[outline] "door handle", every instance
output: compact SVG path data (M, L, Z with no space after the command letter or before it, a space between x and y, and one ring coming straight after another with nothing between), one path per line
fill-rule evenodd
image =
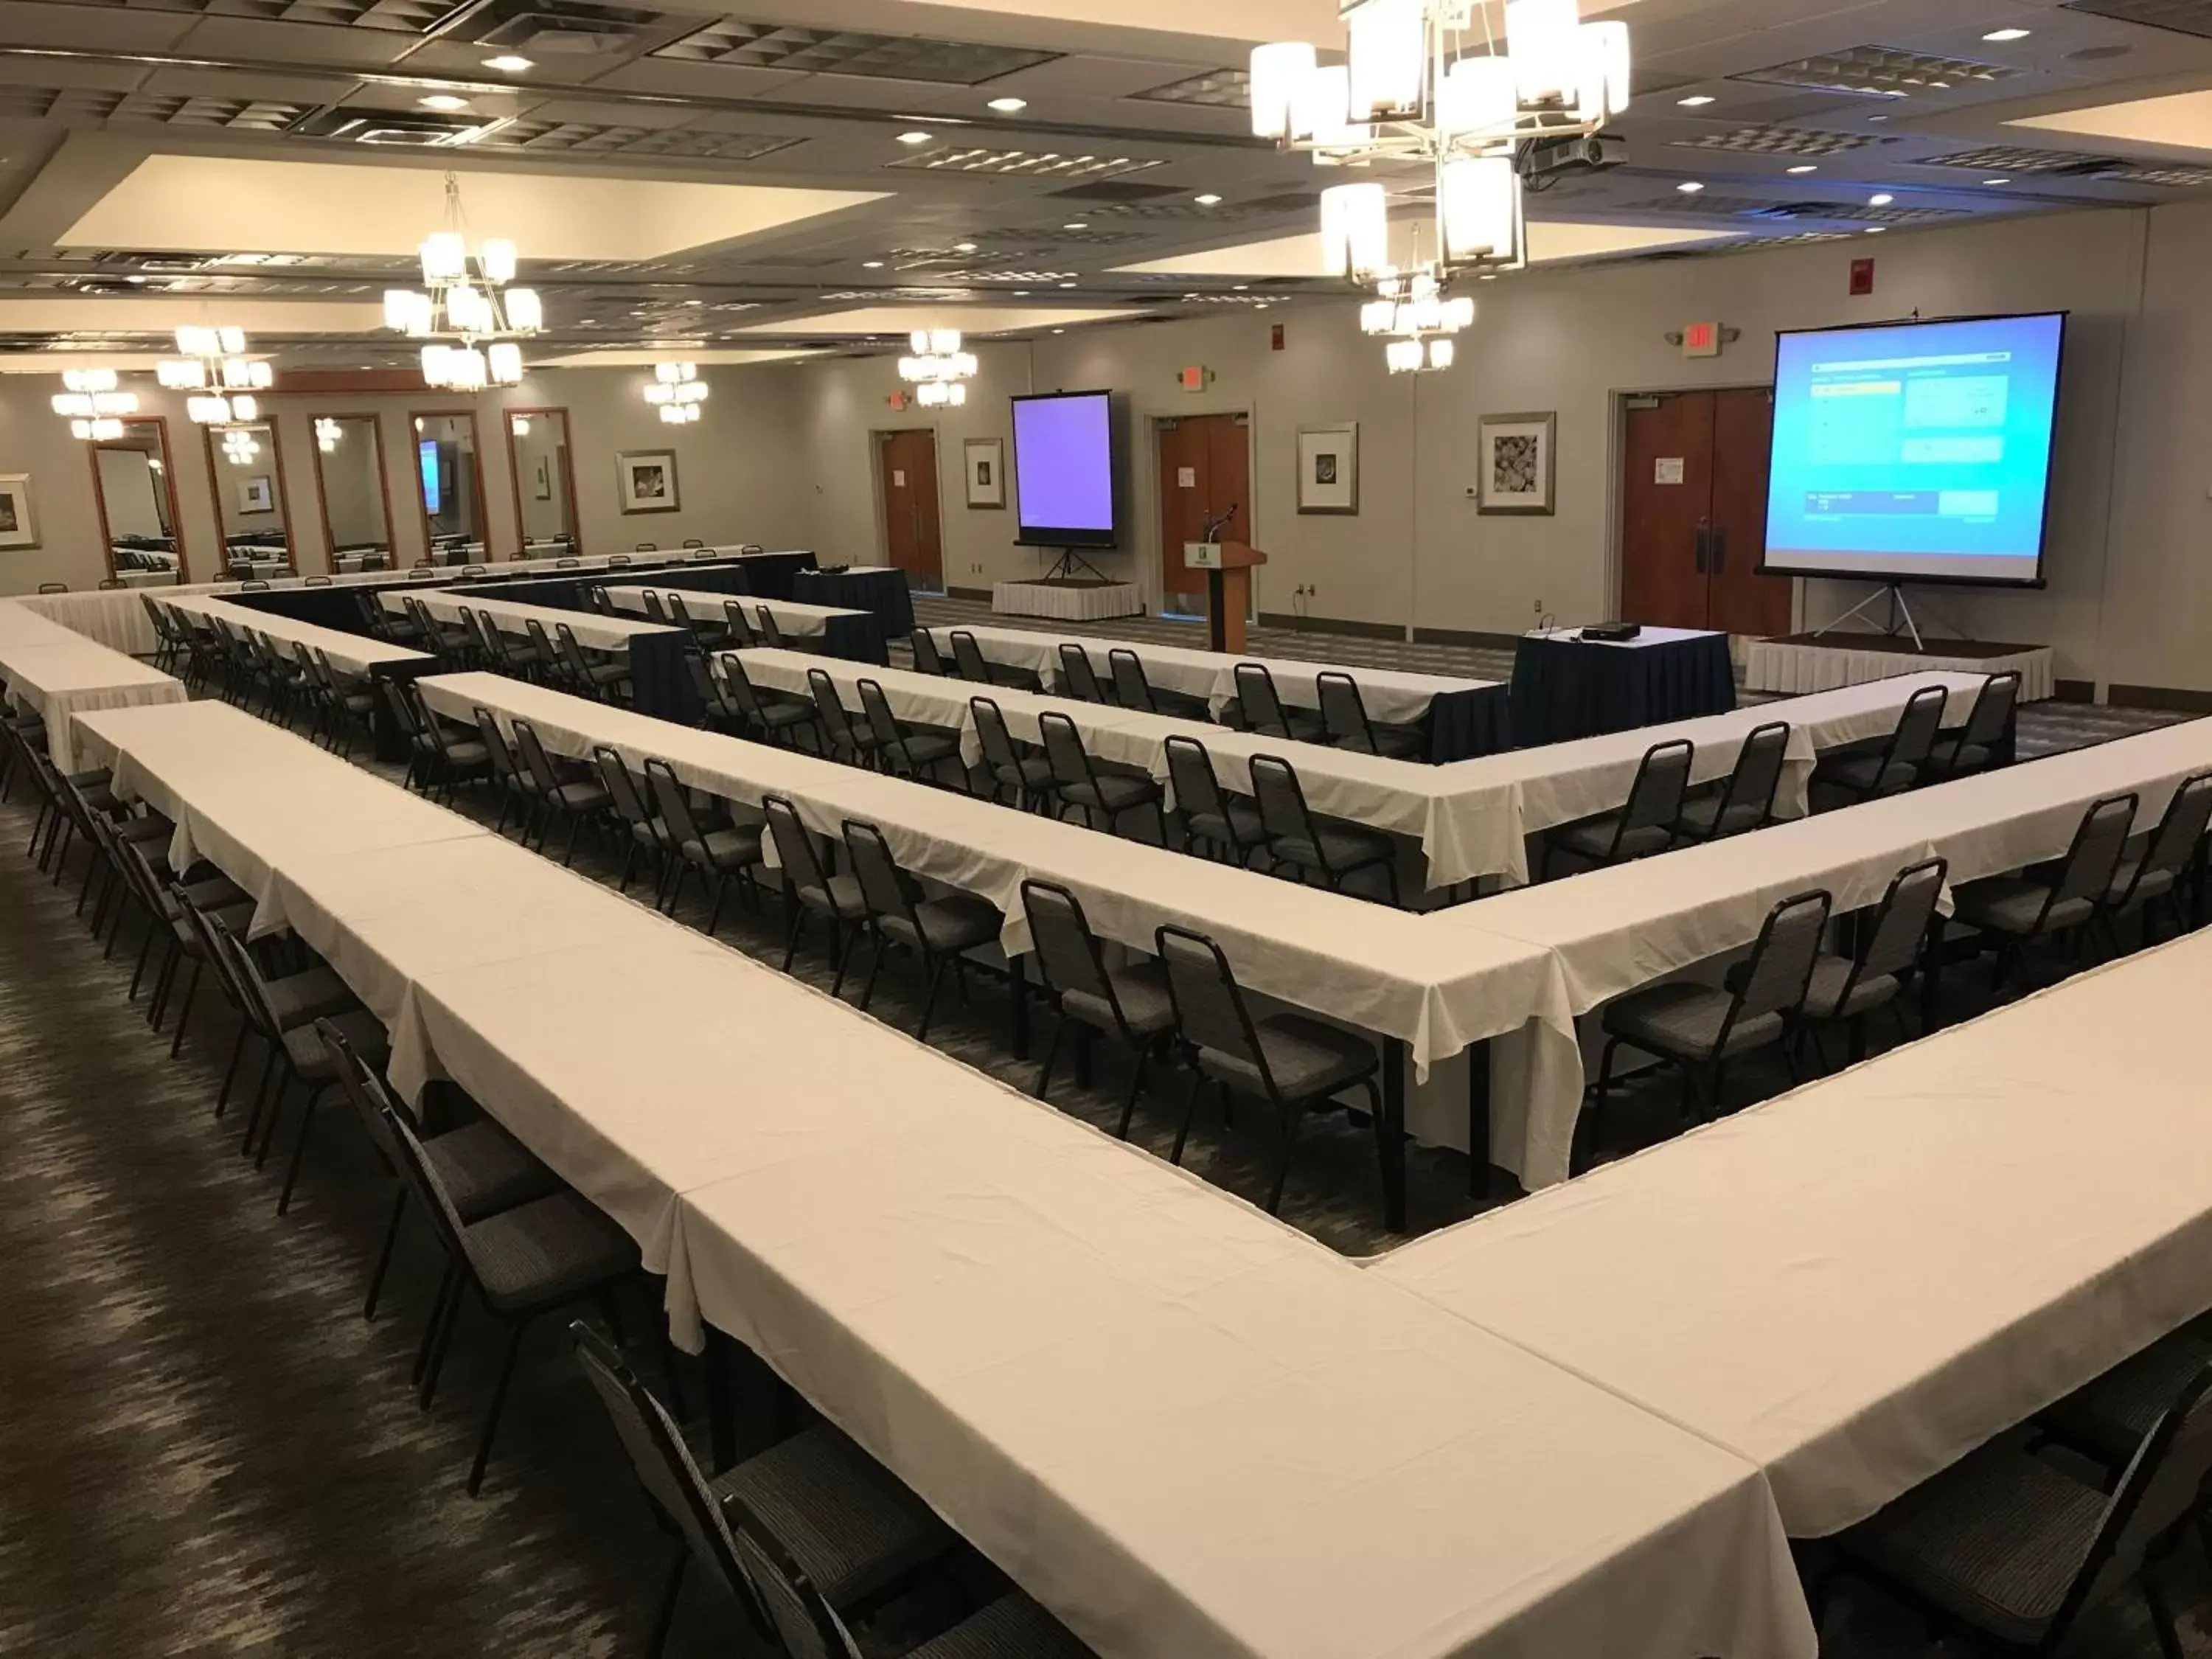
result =
M1725 530L1719 526L1713 526L1710 532L1711 574L1724 574L1727 545Z
M1711 540L1712 531L1709 521L1701 520L1695 529L1693 541L1696 573L1702 574L1709 574L1711 556Z

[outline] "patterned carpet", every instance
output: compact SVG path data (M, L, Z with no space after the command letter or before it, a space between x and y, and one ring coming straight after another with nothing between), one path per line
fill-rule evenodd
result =
M384 1221L386 1188L365 1145L342 1129L319 1134L291 1216L274 1217L275 1176L237 1156L238 1119L210 1116L233 1027L205 994L180 1062L125 1000L136 934L107 962L71 915L75 881L54 887L17 853L30 829L20 803L0 807L0 1291L9 1317L0 1353L0 1655L252 1656L254 1659L566 1659L639 1652L666 1559L605 1422L549 1322L528 1347L483 1498L467 1498L461 1482L495 1357L484 1327L465 1322L437 1405L418 1413L405 1379L437 1265L424 1234L408 1233L379 1320L363 1323L358 1306ZM1291 1179L1285 1218L1335 1248L1360 1254L1385 1245L1370 1139L1340 1120L1311 1130ZM1273 1139L1249 1112L1231 1128L1208 1109L1188 1160L1206 1178L1246 1194L1264 1191ZM1893 1607L1848 1589L1839 1595L1826 1651L1843 1659L1921 1654L1919 1638ZM1006 1059L1004 996L980 984L971 1006L946 1009L941 1047L1024 1086L1033 1073ZM733 1610L695 1585L669 1652L681 1656L756 1653ZM1421 1152L1413 1158L1412 1214L1423 1230L1468 1214L1463 1159ZM2155 1659L2155 1642L2136 1607L2101 1612L2082 1650L2112 1659ZM1092 1121L1109 1121L1127 1074L1121 1057L1103 1052L1091 1087L1056 1086L1055 1100ZM2202 1631L2212 1583L2192 1546L2177 1568L2196 1654L2212 1653ZM1181 1108L1180 1089L1147 1093L1134 1138L1164 1151ZM1671 1103L1645 1099L1615 1114L1622 1146L1672 1131ZM919 989L909 972L887 972L877 1012L910 1025ZM774 924L743 913L724 939L757 956L778 949ZM810 952L799 970L827 987L827 968ZM612 863L594 848L581 861L604 879ZM1973 988L1956 983L1957 1012L1971 1012ZM1745 1098L1779 1081L1747 1074Z

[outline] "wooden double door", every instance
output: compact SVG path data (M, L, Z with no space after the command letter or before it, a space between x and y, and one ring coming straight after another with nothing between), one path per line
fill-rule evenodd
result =
M1205 573L1190 571L1184 564L1184 544L1202 539L1206 526L1223 514L1235 509L1218 533L1218 540L1249 543L1251 494L1248 417L1234 414L1209 414L1161 421L1158 427L1158 460L1160 485L1163 612L1203 615L1208 583Z
M907 573L912 586L933 590L942 586L942 547L937 452L934 431L924 428L893 431L879 434L879 463L884 515L885 562Z
M1792 585L1789 578L1757 574L1765 534L1773 413L1771 392L1765 388L1734 388L1659 394L1630 401L1626 433L1626 477L1623 495L1621 618L1644 625L1718 630L1756 637L1783 635L1790 629Z

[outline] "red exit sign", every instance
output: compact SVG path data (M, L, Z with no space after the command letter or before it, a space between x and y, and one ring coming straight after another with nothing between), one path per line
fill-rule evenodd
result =
M1720 326L1717 323L1704 322L1686 325L1683 330L1682 349L1686 357L1716 357L1721 355L1722 345Z

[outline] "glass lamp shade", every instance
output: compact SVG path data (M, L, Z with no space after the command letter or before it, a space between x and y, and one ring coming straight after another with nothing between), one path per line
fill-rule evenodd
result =
M229 399L220 395L201 395L189 398L185 403L188 418L198 424L220 424L227 422L230 417Z
M93 398L89 393L66 392L52 395L51 406L56 415L69 417L88 417L94 413Z
M670 405L675 402L674 387L672 383L657 380L643 387L643 399L650 405Z
M485 279L491 283L503 284L512 280L516 272L518 258L516 245L509 239L492 239L483 245L480 258L481 268Z
M94 393L113 392L118 383L115 370L105 368L64 370L63 376L65 388L70 391Z
M210 328L187 325L179 327L174 333L178 349L185 356L198 358L220 357L223 349L218 331Z
M167 390L199 389L205 385L204 365L198 359L167 359L157 362L156 373L158 384Z
M1577 96L1581 80L1581 29L1576 0L1506 0L1507 46L1516 73L1519 101L1523 107L1542 107L1570 101Z
M533 333L544 327L544 316L540 297L535 289L518 288L505 290L502 298L507 326L515 332Z
M1447 72L1437 94L1438 129L1447 137L1508 136L1516 126L1518 106L1517 82L1513 61L1509 56L1460 58Z
M1317 70L1316 48L1306 42L1278 42L1255 47L1250 56L1250 94L1253 129L1255 136L1279 140L1290 137L1307 80Z
M240 422L252 422L258 418L258 400L250 395L234 394L228 398L232 420Z
M1339 65L1318 70L1308 80L1312 126L1307 130L1313 143L1323 148L1355 149L1368 143L1373 136L1371 127L1353 119L1350 109L1352 93L1349 67Z
M460 280L466 275L465 246L461 236L456 232L438 232L425 239L418 249L425 283L434 286Z
M1386 363L1390 373L1396 374L1416 371L1421 368L1424 357L1423 347L1419 340L1407 338L1390 341L1386 348Z
M500 385L515 385L523 379L523 366L519 345L508 340L490 344L486 354L489 375L492 382Z
M1441 169L1438 196L1446 256L1452 260L1510 263L1517 258L1520 182L1510 155L1461 158L1449 162Z
M1594 121L1624 113L1631 100L1632 58L1629 29L1624 21L1607 21L1583 25L1579 31L1581 62L1577 114L1584 121Z
M1437 337L1428 342L1427 349L1428 368L1433 370L1442 370L1451 367L1455 358L1455 343L1449 337Z
M1427 64L1425 0L1363 0L1344 16L1349 32L1349 115L1360 120L1376 114L1417 112L1421 108Z
M116 416L135 413L138 406L137 396L134 392L116 391L112 392L96 392L89 394L94 416Z
M949 329L932 330L929 336L930 350L940 356L956 356L961 352L963 337L959 330Z
M226 355L234 356L241 354L246 349L246 340L243 330L234 326L225 326L216 331L217 340L222 352Z
M1321 198L1323 273L1360 281L1383 270L1389 264L1388 200L1384 187L1377 183L1334 186L1322 192Z

